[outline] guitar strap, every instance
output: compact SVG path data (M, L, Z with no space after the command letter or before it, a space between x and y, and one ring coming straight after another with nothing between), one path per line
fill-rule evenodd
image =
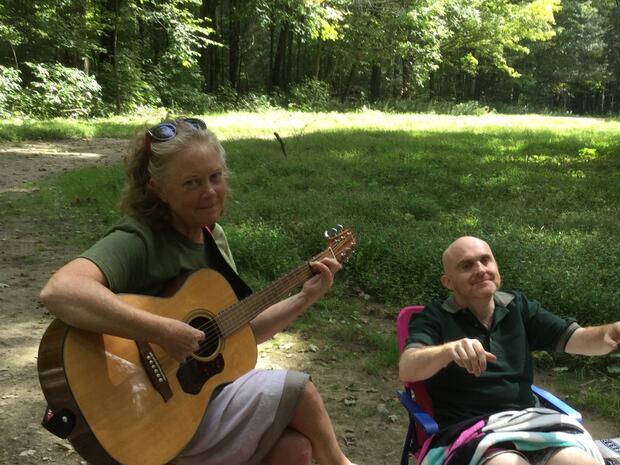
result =
M228 263L216 243L209 229L205 227L203 230L203 234L206 258L210 268L211 268L220 273L227 281L231 286L239 301L253 293L251 289Z

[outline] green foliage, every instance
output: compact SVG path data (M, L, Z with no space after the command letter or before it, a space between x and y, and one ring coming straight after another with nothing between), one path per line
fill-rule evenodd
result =
M557 34L550 41L532 45L532 55L521 60L521 66L527 78L516 83L523 92L520 102L537 105L544 96L546 106L552 105L561 110L582 113L601 110L601 108L592 108L592 103L584 101L578 96L588 93L601 94L609 78L608 72L606 31L610 26L604 11L592 1L568 0L562 2L562 9L557 14Z
M363 2L350 0L255 0L240 2L185 0L131 0L102 2L94 0L40 0L35 3L13 1L0 4L0 66L19 68L26 85L31 79L26 64L57 63L92 74L101 86L102 104L96 105L101 114L130 112L163 107L174 112L191 112L271 109L275 105L307 111L366 107L369 101L391 111L412 106L412 100L453 103L479 101L481 108L508 104L516 114L526 112L517 108L582 113L617 114L620 109L619 6L612 1L532 0L517 2L506 0L436 0ZM51 115L48 107L39 110L27 101L21 111L31 116ZM479 114L485 110L469 109L461 114ZM277 88L288 95L272 95Z
M172 111L181 111L193 113L200 113L208 111L211 102L209 96L200 90L203 86L203 81L201 76L196 67L186 68L182 68L171 64L171 66L162 66L148 77L153 86L151 89L153 95L158 95L161 100L162 106Z
M0 116L6 116L15 112L18 103L23 95L21 85L21 79L19 70L17 69L0 65Z
M269 95L251 92L240 94L228 85L224 85L219 87L216 94L209 94L204 97L204 104L203 111L211 113L216 112L246 111L253 112L261 112L270 110L278 107L282 107L284 101L283 97L276 93Z
M140 65L138 57L133 52L125 51L117 57L115 64L105 63L101 66L99 77L103 86L102 93L107 104L105 113L139 112L144 108L157 108L163 105L155 86L151 81L157 82L156 74L151 80L147 80L147 73Z
M601 357L578 357L567 355L551 355L544 353L536 353L536 365L544 369L553 371L558 382L570 405L578 409L586 409L590 412L606 416L616 422L620 422L620 398L617 394L620 390L620 356L617 352Z
M94 78L74 68L68 68L58 63L49 65L38 63L26 63L33 75L33 79L28 86L24 96L22 107L25 112L38 118L65 117L80 117L89 116L96 112L100 99L101 88Z
M456 104L449 112L449 114L454 115L465 115L480 116L485 114L492 113L489 107L480 103L476 101L468 101Z
M308 79L303 82L291 88L289 98L289 108L294 110L311 111L321 111L329 109L331 101L330 89L328 84L322 81L312 79Z

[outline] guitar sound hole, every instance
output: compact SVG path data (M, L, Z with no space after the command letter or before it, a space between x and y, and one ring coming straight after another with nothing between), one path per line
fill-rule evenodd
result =
M215 320L206 316L199 316L191 320L189 324L193 327L202 331L205 333L205 339L201 342L199 350L195 352L196 356L207 358L216 353L218 350L220 344L221 334Z

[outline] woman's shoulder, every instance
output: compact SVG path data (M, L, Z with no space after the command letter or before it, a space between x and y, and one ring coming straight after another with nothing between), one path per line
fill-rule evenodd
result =
M154 229L152 224L146 220L133 216L128 215L124 216L107 230L106 234L109 234L115 231L124 231L130 233L135 233L141 235L152 235Z

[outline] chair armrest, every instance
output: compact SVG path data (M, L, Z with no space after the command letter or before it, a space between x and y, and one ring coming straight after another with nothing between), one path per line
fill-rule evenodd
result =
M424 411L422 408L412 397L410 389L403 390L399 390L398 393L401 404L406 408L409 414L422 428L427 436L437 433L439 429L438 425L431 415Z
M538 396L542 405L550 407L566 415L567 415L581 423L583 419L581 413L571 407L567 404L551 393L533 384L532 384L531 388L534 393Z

